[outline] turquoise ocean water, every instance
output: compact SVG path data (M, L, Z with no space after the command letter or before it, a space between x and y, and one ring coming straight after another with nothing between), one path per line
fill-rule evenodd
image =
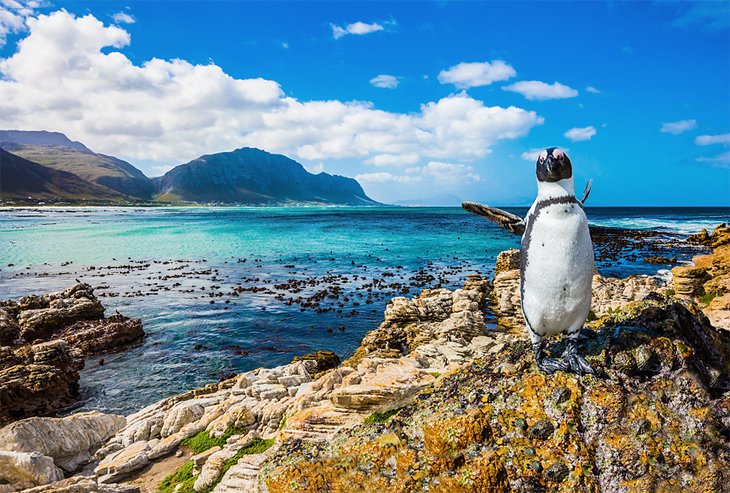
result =
M108 310L143 319L147 338L128 350L89 359L82 373L83 408L127 413L166 396L208 383L235 372L287 363L296 355L319 349L330 349L346 358L357 346L363 334L379 325L387 300L396 295L412 296L424 287L456 287L471 272L489 276L498 252L519 245L519 238L459 208L96 208L0 209L0 299L65 288L79 279L93 284ZM599 259L598 268L603 275L654 274L671 266L643 263L644 254L660 252L687 261L698 250L680 245L686 234L730 220L729 209L675 209L587 208L592 226L657 231L651 238L638 239L617 259ZM521 216L527 209L510 209Z

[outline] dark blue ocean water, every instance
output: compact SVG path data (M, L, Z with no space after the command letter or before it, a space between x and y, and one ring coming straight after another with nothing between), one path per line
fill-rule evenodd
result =
M499 252L519 245L519 238L459 208L156 208L0 209L0 300L67 287L77 278L92 284L109 310L142 319L148 336L142 343L122 352L89 359L81 379L85 407L126 414L161 398L217 380L230 373L287 363L296 355L319 349L331 349L346 358L357 346L363 334L379 325L387 300L396 295L412 296L425 287L458 287L470 272L489 276ZM671 266L643 263L647 254L677 255L680 261L688 261L698 250L681 245L686 234L730 220L730 209L642 208L587 208L592 226L654 231L658 233L636 238L615 258L599 258L598 267L603 275L655 274ZM510 209L523 216L527 209Z

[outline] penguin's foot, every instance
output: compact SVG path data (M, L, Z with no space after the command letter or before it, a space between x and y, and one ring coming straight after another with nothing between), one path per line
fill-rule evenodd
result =
M561 361L566 365L567 371L570 371L579 375L590 374L594 374L595 372L588 362L578 353L577 344L577 340L568 340L566 348L562 355Z
M548 374L551 374L558 370L563 371L567 371L569 367L566 361L562 359L550 358L544 356L543 352L544 342L533 343L533 351L537 366L544 372Z

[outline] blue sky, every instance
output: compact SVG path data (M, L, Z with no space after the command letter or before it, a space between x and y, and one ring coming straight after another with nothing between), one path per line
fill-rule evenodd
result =
M357 177L371 196L381 201L418 200L455 203L469 199L497 205L528 205L535 195L533 150L554 145L566 148L574 163L577 189L591 176L595 181L590 205L729 205L730 199L730 39L728 2L267 2L49 2L0 0L8 15L0 16L0 59L0 127L58 130L98 151L127 159L151 176L201 155L249 145L291 156L311 170Z

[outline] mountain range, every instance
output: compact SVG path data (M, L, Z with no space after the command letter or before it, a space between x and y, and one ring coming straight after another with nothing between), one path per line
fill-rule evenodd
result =
M325 173L311 174L299 163L283 155L273 154L254 148L243 148L228 152L206 155L175 167L160 177L149 178L131 164L115 157L93 152L82 143L70 140L63 133L40 131L0 130L0 201L34 200L95 201L129 203L134 202L183 202L263 205L304 203L354 205L379 205L366 195L359 183L354 179Z

